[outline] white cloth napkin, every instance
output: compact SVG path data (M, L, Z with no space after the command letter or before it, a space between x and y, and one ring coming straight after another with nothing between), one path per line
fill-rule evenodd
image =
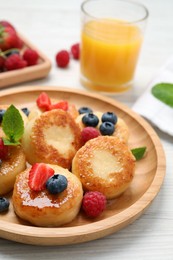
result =
M168 134L173 136L173 108L170 107L159 100L152 95L151 90L151 89L155 84L160 83L173 83L173 56L161 69L156 77L150 83L146 90L142 95L134 104L132 108L133 110L147 119L154 125L158 127L159 129Z

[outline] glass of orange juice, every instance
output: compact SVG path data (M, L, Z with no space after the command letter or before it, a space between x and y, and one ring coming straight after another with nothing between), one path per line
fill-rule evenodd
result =
M81 43L80 65L81 71L81 82L86 88L108 94L126 91L132 87L134 78L135 71L143 39L144 31L148 15L148 9L139 3L126 0L86 0L81 4L82 20Z

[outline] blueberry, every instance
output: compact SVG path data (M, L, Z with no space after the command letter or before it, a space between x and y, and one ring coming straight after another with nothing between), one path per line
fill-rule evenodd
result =
M102 135L112 135L114 133L115 129L115 125L113 123L109 122L103 122L100 126L100 128L99 129Z
M47 182L46 183L46 187L48 191L52 194L56 194L60 193L66 189L67 187L67 180L65 176L64 175L56 174L49 178Z
M98 117L92 113L88 113L86 114L82 117L82 121L85 126L89 126L96 127L98 125L99 121Z
M1 123L4 115L6 111L7 110L1 109L0 110L0 123Z
M25 114L27 116L28 116L30 112L28 108L26 107L21 109Z
M12 50L8 50L5 54L6 57L8 57L12 55L13 54L20 54L20 51L17 49L10 49Z
M9 199L3 198L5 197L0 197L0 212L3 212L8 210L10 204L8 200Z
M82 107L78 110L79 114L92 113L93 112L92 109L91 109L88 107Z
M114 124L118 123L117 122L117 116L112 112L107 112L103 114L101 119L103 123L104 122L110 122Z

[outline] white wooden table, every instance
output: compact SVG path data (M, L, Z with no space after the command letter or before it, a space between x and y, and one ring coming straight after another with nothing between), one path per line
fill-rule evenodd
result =
M156 129L165 150L167 161L167 169L165 181L160 192L148 210L137 220L132 224L120 231L107 237L94 241L77 245L50 247L43 247L20 244L2 239L0 239L0 259L81 259L107 259L122 259L129 260L133 259L164 260L173 259L173 162L172 138ZM55 64L55 54L62 49L68 49L74 43L80 41L80 8L81 0L32 0L28 1L16 0L0 0L0 19L8 20L16 26L20 32L45 53L52 60L52 68L48 78L21 85L42 85L63 86L71 88L83 89L79 81L79 63L73 60L68 69L64 70L57 68ZM136 75L136 79L134 87L130 92L116 97L116 99L131 107L135 101L145 89L148 83L155 75L160 67L173 53L173 0L144 0L140 1L148 7L150 15L146 32L145 40Z

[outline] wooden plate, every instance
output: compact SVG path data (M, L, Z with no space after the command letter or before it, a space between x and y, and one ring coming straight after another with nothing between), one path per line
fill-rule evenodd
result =
M2 88L19 83L25 82L33 80L42 78L47 76L51 68L51 63L49 59L37 48L25 38L21 35L20 36L21 40L23 41L24 45L23 49L21 50L21 54L26 48L30 48L36 50L39 55L39 57L38 64L21 69L10 71L8 71L0 73L0 88Z
M107 208L100 217L94 220L90 220L81 212L75 220L66 226L57 228L45 228L35 227L26 222L21 220L14 214L12 204L8 213L0 215L0 236L7 239L29 244L46 245L59 245L79 243L100 238L117 231L131 223L144 212L144 211L150 204L158 193L163 181L165 173L165 158L162 146L158 137L153 129L145 120L125 106L111 99L94 94L77 90L73 90L53 87L24 87L5 90L0 92L0 104L13 104L20 107L31 107L41 91L46 91L51 97L59 99L64 99L77 105L77 107L84 106L88 106L98 111L113 111L119 116L123 118L129 127L130 131L130 137L129 144L130 148L134 148L142 146L147 146L147 155L141 160L136 163L136 171L134 179L131 185L122 196L108 202Z

